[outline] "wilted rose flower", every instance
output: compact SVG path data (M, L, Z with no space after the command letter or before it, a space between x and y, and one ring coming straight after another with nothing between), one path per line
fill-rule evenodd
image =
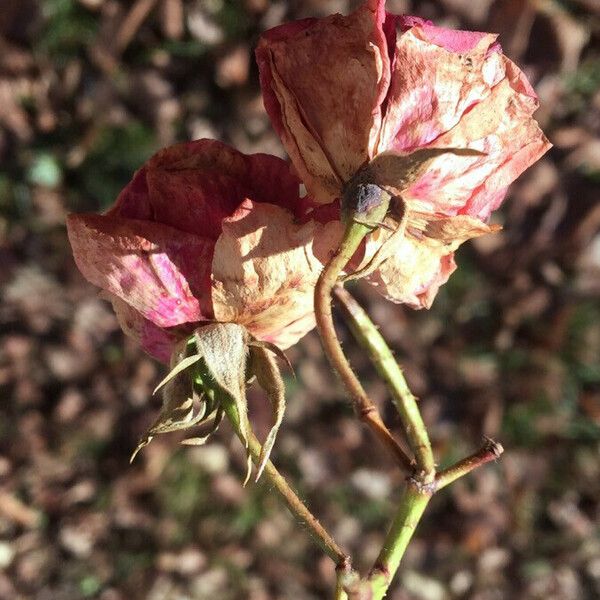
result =
M167 364L176 343L207 322L240 323L256 339L287 348L314 327L312 291L322 265L313 257L312 244L316 230L322 230L324 226L310 222L302 224L296 219L304 212L299 194L299 182L283 160L263 154L245 155L217 141L201 140L170 147L156 154L136 174L106 214L73 214L68 219L68 232L77 265L87 279L104 290L111 299L122 328L139 341L145 350Z
M398 16L385 12L385 0L369 0L348 16L335 15L322 19L307 19L282 25L265 33L258 46L257 57L266 109L297 171L316 203L329 204L339 200L343 187L362 166L383 153L408 154L417 150L436 148L468 148L485 153L478 156L441 155L430 162L426 171L405 189L398 190L408 212L405 235L395 237L394 248L386 248L387 259L368 277L389 299L427 308L455 267L453 252L466 239L491 231L485 223L504 198L508 185L551 147L532 116L538 105L536 94L522 72L502 52L495 34L444 29L417 17ZM367 253L373 253L391 235L381 228L367 241Z

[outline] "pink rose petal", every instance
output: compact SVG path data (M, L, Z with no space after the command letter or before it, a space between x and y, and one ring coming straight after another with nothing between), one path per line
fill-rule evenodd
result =
M551 147L532 116L537 106L537 96L522 72L503 55L493 33L459 31L438 27L422 18L385 14L383 1L370 0L347 17L335 16L286 25L265 34L257 53L266 108L295 167L316 202L328 205L308 213L321 223L338 219L340 188L369 159L382 152L408 153L425 147L471 148L485 153L481 156L461 156L446 154L436 159L421 178L401 193L409 215L408 238L371 278L388 297L417 306L428 306L454 267L452 252L463 240L433 245L419 235L421 225L450 217L469 216L484 222L501 203L511 182ZM377 242L374 234L354 259L374 255L386 236ZM314 248L322 262L330 256L329 244L317 241Z
M305 21L295 25L285 25L263 36L256 53L266 108L299 174L317 202L330 202L338 196L342 185L370 156L375 145L381 118L381 106L389 84L389 57L386 38L383 31L384 1L369 1L349 16L333 15L324 19Z
M448 155L434 160L426 175L404 193L405 199L430 206L432 210L446 214L465 214L485 219L498 207L509 185L526 169L540 158L551 146L531 116L537 106L537 99L527 94L521 84L520 72L506 57L501 58L507 64L506 76L491 89L488 97L472 107L454 128L437 138L431 146L442 147L469 147L486 152L484 156L467 158Z
M162 328L145 318L137 311L128 304L116 296L111 294L107 294L110 298L116 316L123 331L138 342L144 351L164 364L169 364L178 337L175 333Z
M410 237L405 237L401 241L394 257L387 260L368 278L369 283L375 287L382 295L392 302L406 304L415 309L430 308L439 289L448 279L456 268L453 252L449 252L441 246L430 247Z
M70 215L67 222L68 232L77 266L89 281L125 301L144 317L160 327L166 327L213 318L209 293L210 271L214 242L152 222L97 215Z
M422 26L416 26L398 36L389 93L379 141L379 152L388 150L407 151L427 145L456 125L467 110L490 94L491 87L504 75L498 53L488 53L497 36L493 34L485 34L472 49L463 53L458 53L430 41L426 32Z
M107 214L114 216L158 222L175 228L181 231L216 240L220 234L222 220L231 215L246 197L256 202L267 202L281 205L301 215L302 205L299 199L299 179L291 173L289 165L279 158L263 154L246 155L219 141L204 139L167 147L155 155L137 172L132 181L119 196L115 205Z
M323 231L336 226L326 226L313 222L298 225L289 212L275 205L247 202L223 223L223 232L216 243L213 264L213 288L212 295L215 318L223 322L235 322L246 326L251 333L259 339L272 342L283 349L289 347L314 327L313 301L314 287L322 267L313 250L313 241L317 232L321 239L327 235Z

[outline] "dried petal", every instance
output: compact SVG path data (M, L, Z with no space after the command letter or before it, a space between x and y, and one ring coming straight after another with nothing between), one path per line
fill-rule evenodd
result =
M405 235L396 235L382 229L378 230L376 239L367 241L367 257L375 251L375 255L370 261L377 261L376 268L370 270L368 280L388 299L394 302L408 304L414 308L429 308L440 286L445 283L456 267L453 257L454 251L463 243L469 239L497 231L500 227L496 225L489 225L475 218L464 215L452 217L443 217L428 215L413 215L409 212L404 223L406 227ZM388 217L387 222L394 225L394 217Z
M290 213L278 207L267 204L254 204L248 201L233 216L224 222L222 234L216 244L212 270L213 284L212 296L215 318L222 322L234 322L244 325L252 335L258 339L272 342L282 349L287 348L314 327L313 302L314 286L321 270L321 264L314 255L312 246L316 231L324 241L330 228L313 222L301 226L295 223Z
M399 238L394 256L384 261L375 272L368 277L368 281L383 295L393 302L406 304L414 308L429 308L440 286L446 282L456 267L453 257L453 253L445 250L443 246L424 244L411 236Z
M203 139L167 147L152 157L136 174L131 182L121 193L108 215L118 217L151 221L168 225L180 231L195 234L201 237L216 240L220 234L222 220L231 215L246 197L256 202L266 202L281 205L300 216L302 204L299 200L299 180L290 171L289 165L279 158L263 154L246 155L216 140Z
M260 41L257 56L266 108L279 135L297 170L310 192L318 202L330 202L339 196L342 183L348 180L361 165L372 156L381 120L381 105L388 88L390 72L387 44L382 28L384 17L384 2L371 0L347 17L335 15L319 20L314 19L284 25L267 32Z
M210 299L204 291L209 289L210 269L213 247L213 242L156 223L95 215L69 215L67 222L68 232L77 265L83 274L89 281L125 301L147 319L160 327L167 327L212 318Z
M384 182L386 191L401 197L407 211L406 234L418 233L399 245L404 230L396 220L395 237L373 233L352 261L363 259L359 276L368 275L390 298L428 307L437 289L455 268L451 252L464 238L484 232L484 227L443 220L463 214L484 222L500 204L509 184L551 147L532 117L537 105L537 96L521 71L503 55L495 34L447 30L417 17L383 15L384 0L370 0L348 17L336 16L286 25L265 34L257 55L266 108L298 172L319 202L335 202L339 179L348 191L348 182L369 158L381 177L376 181L360 181L361 185ZM387 157L443 148L456 148L472 154L438 156L417 173L398 172ZM322 260L330 257L327 243L315 242L315 252ZM373 54L381 60L365 60L365 39L370 41ZM347 129L347 139L335 134L338 125ZM362 155L354 151L354 142L360 142ZM352 108L342 115L349 97ZM343 206L354 206L345 196ZM375 271L379 263L384 270L378 275Z
M102 295L106 297L111 302L120 326L125 333L135 339L145 351L158 360L163 363L168 364L176 342L178 337L174 332L161 328L151 321L145 318L136 310L118 297L103 291Z
M476 43L472 48L455 51L440 44L439 35L431 36L432 28L419 24L396 36L395 53L386 110L381 129L378 151L382 152L387 150L404 151L427 145L457 124L468 109L488 96L492 87L503 77L500 55L494 46L497 34L476 34Z
M286 213L290 221L304 219L312 204L310 198L301 199L299 180L282 159L262 154L245 155L226 145L212 139L171 146L156 154L139 170L106 215L72 215L68 221L69 234L78 266L85 276L108 293L124 330L139 340L147 351L166 363L174 341L190 334L200 323L214 320L211 292L211 272L215 242L221 236L222 228L246 201L252 206L275 208ZM272 324L266 334L292 343L314 326L314 318L303 310L291 312L289 320ZM311 268L310 260L294 267L294 274L302 279L301 269L306 265ZM255 309L260 310L261 298L255 294ZM270 256L261 256L258 263L269 262ZM269 306L270 298L262 298L264 305ZM268 285L264 292L272 293ZM289 325L288 332L280 329Z

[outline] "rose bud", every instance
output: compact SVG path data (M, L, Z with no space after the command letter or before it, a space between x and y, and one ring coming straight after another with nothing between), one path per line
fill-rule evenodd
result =
M392 197L385 228L379 228L367 238L364 276L391 300L429 308L439 288L455 269L454 250L467 239L495 230L486 224L493 210L500 206L509 184L549 149L549 143L532 117L538 105L536 94L520 69L502 53L496 34L449 30L422 19L386 13L384 0L369 0L348 16L334 15L321 19L307 19L279 26L264 33L256 52L266 110L309 194L320 204L334 203L353 194L350 184L358 178L362 185L375 184L387 190Z

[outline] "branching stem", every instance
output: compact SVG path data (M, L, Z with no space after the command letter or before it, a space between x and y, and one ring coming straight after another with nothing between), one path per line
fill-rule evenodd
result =
M378 373L386 382L391 390L394 403L398 411L411 448L415 455L416 461L416 475L421 482L428 484L434 481L435 475L435 463L427 431L419 410L416 397L412 394L401 369L383 337L368 315L346 289L339 285L335 289L335 295L340 302L347 321L356 339L368 353Z
M487 437L485 443L481 449L452 466L437 473L436 478L436 491L441 489L477 468L487 463L498 459L504 451L501 444Z
M396 514L386 537L381 551L367 579L371 590L370 600L381 600L385 595L399 566L400 562L433 493L432 486L423 485L410 477L407 483Z
M392 393L394 402L399 412L411 447L416 457L416 466L413 476L409 477L395 516L384 542L382 549L367 579L360 582L359 596L373 600L381 600L387 592L417 525L433 494L440 489L476 468L499 457L503 450L501 445L489 439L479 451L437 474L428 435L419 411L416 398L410 390L399 365L377 328L353 297L339 284L335 289L335 294L343 309L344 314L355 338L368 353L378 372L388 385Z
M351 397L356 414L373 432L380 441L392 454L397 463L407 472L412 472L412 462L392 435L384 423L377 408L369 398L346 358L336 333L333 321L331 303L331 295L341 273L358 248L362 240L372 230L369 226L352 221L347 227L341 246L323 269L315 288L315 313L317 325L326 354L332 366L339 376Z

